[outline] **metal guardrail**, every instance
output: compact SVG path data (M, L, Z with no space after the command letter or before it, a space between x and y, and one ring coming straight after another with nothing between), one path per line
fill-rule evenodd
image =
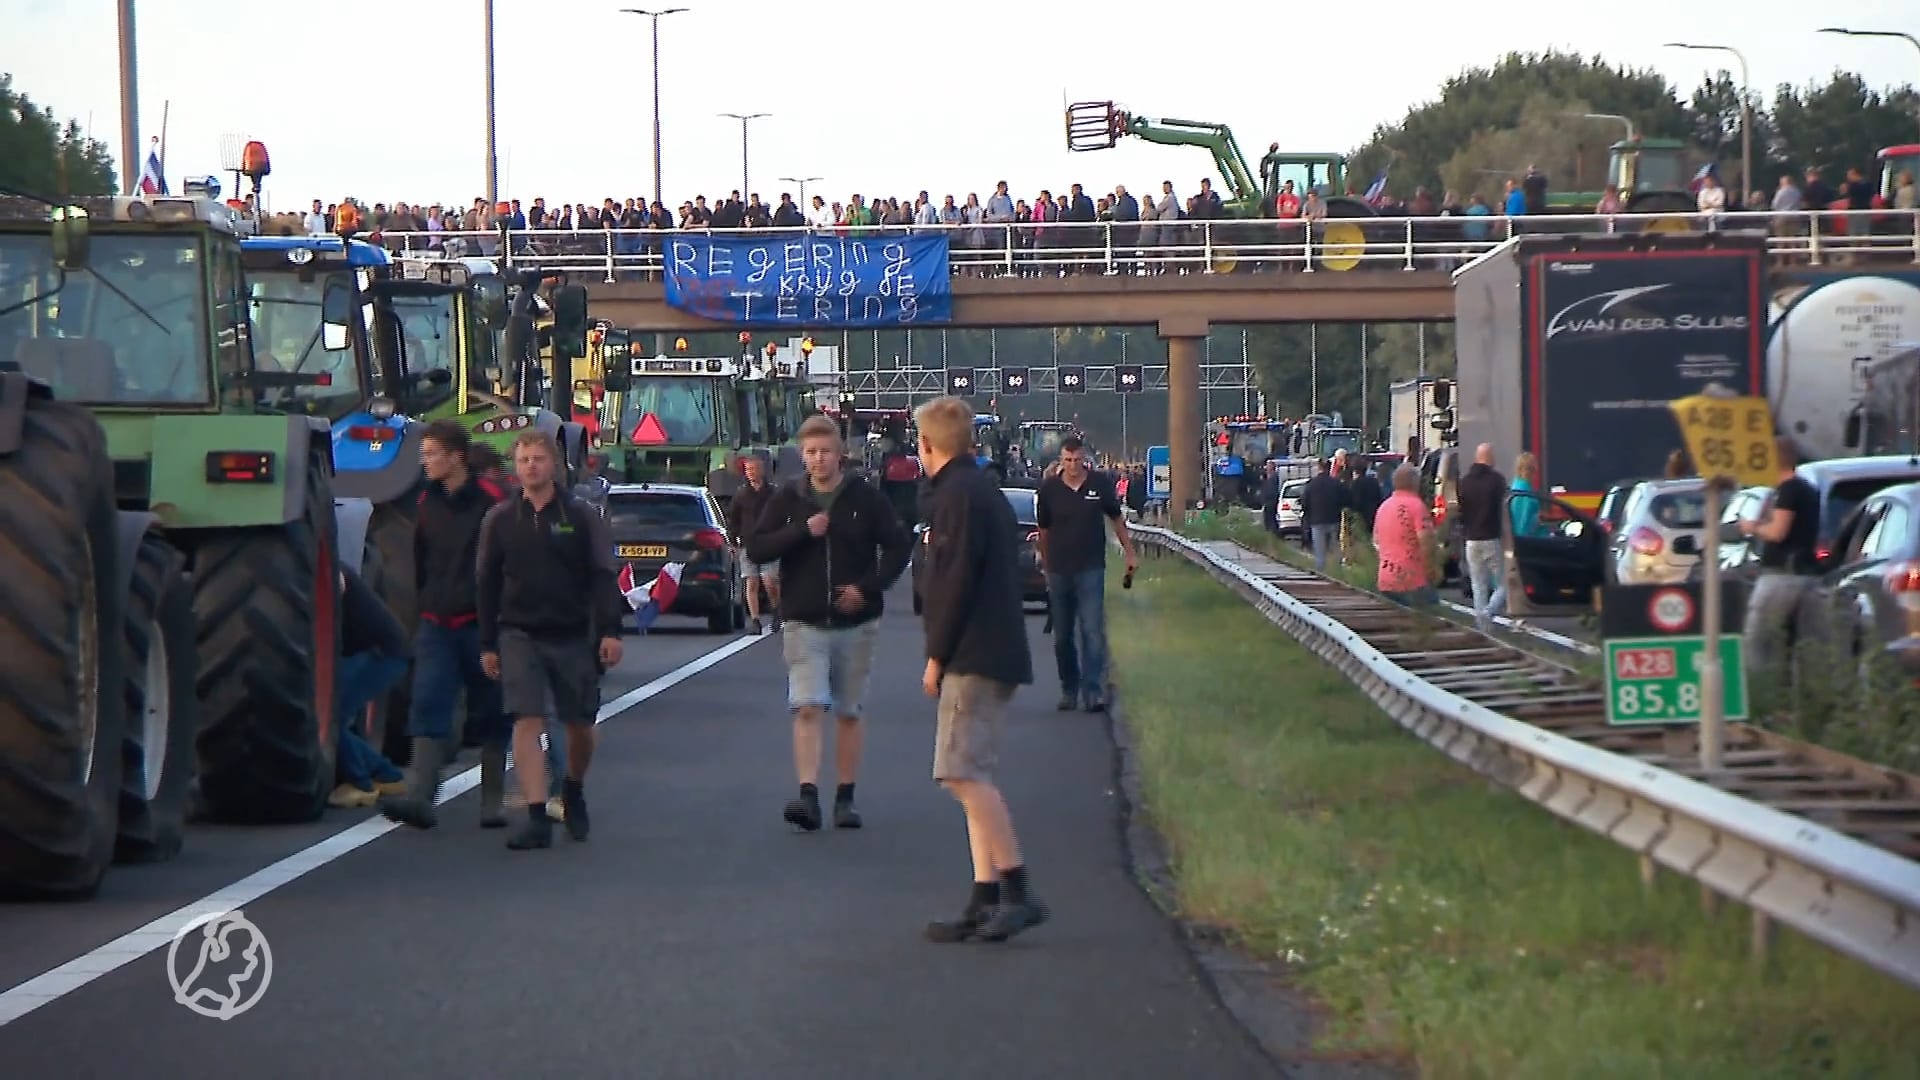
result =
M1781 260L1815 267L1840 258L1920 265L1920 210L1875 210L1783 213L1663 214L1331 218L1314 220L1237 219L1156 223L1083 223L841 227L814 231L838 237L880 237L945 232L952 237L950 265L956 276L1049 276L1067 273L1140 274L1168 273L1341 272L1359 269L1454 270L1520 233L1632 233L1649 229L1766 231L1769 251ZM542 230L499 232L385 232L378 238L392 253L499 257L504 249L509 263L602 275L606 281L661 274L670 242L681 230ZM698 229L700 235L749 237L808 229Z
M1232 588L1281 629L1340 671L1402 726L1452 758L1562 817L1607 837L1640 856L1645 873L1658 863L1750 908L1755 913L1754 946L1761 950L1772 919L1910 985L1920 986L1920 862L1910 861L1801 817L1766 807L1657 766L1591 747L1483 707L1408 672L1343 624L1204 546L1163 528L1135 525L1131 532L1138 543L1180 555Z

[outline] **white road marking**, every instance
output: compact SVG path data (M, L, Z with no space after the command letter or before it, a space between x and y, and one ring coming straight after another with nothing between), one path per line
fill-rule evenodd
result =
M401 827L378 814L282 859L199 900L178 909L85 954L0 993L0 1028L152 952L164 950L180 930L199 917L235 910ZM602 723L716 665L765 639L766 635L740 637L604 704L597 712L596 723ZM442 804L478 786L480 768L476 765L445 780L437 803Z

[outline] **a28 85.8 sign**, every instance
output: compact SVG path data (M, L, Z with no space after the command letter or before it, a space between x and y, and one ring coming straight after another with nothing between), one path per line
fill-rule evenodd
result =
M1780 466L1774 443L1775 432L1769 404L1764 397L1696 395L1671 402L1671 407L1695 466L1701 476L1729 476L1742 486L1772 486L1778 481Z

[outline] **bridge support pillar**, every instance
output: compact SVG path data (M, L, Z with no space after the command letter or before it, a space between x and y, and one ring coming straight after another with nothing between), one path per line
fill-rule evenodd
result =
M1201 369L1203 346L1209 327L1204 319L1162 319L1158 332L1168 345L1168 441L1171 471L1171 521L1184 524L1186 509L1202 496L1202 438Z

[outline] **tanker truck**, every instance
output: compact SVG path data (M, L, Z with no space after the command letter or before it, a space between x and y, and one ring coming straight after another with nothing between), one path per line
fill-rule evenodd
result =
M1824 274L1807 276L1775 293L1765 351L1767 392L1781 433L1791 438L1803 460L1913 451L1916 445L1910 409L1890 398L1900 392L1896 383L1874 374L1885 362L1920 345L1920 272L1880 274Z

